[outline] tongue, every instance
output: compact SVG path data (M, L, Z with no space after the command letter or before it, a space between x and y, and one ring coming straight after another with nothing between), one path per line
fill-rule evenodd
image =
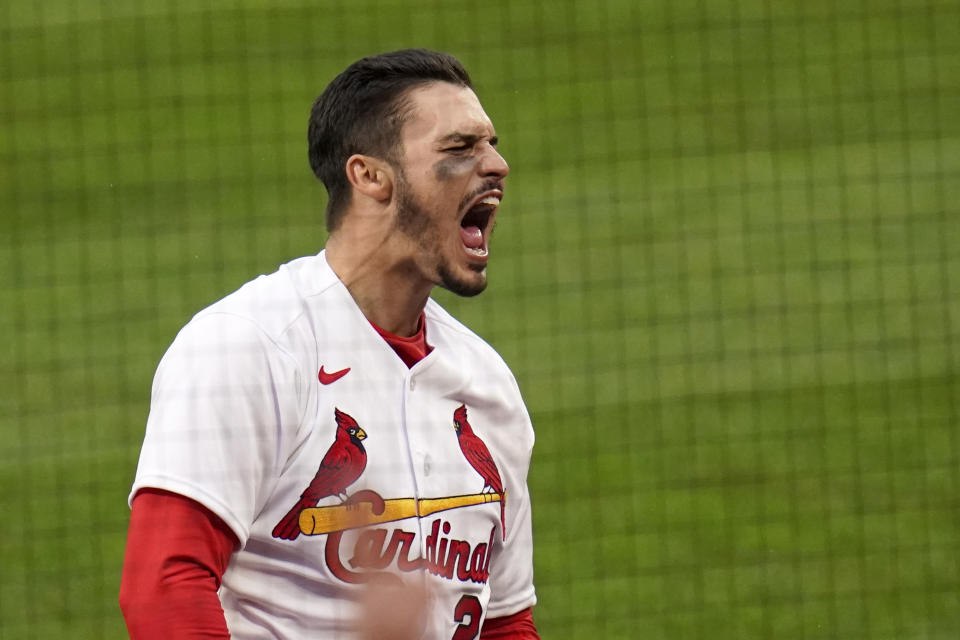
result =
M475 226L460 227L460 232L463 243L467 248L477 249L481 248L483 244L483 237L482 232L479 227Z

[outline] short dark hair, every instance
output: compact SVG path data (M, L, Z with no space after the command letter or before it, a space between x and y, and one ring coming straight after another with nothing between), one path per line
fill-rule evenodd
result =
M311 110L308 129L308 149L310 165L317 177L324 183L329 196L326 212L326 227L331 233L339 226L344 211L350 200L350 186L345 173L346 162L351 155L359 153L377 156L393 164L399 161L401 153L401 130L410 110L406 98L412 89L436 81L472 88L470 77L460 62L450 54L422 49L407 49L364 58L352 64L335 78L315 101Z

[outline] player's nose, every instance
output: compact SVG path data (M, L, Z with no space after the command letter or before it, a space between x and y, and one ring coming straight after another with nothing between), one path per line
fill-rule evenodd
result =
M506 177L510 171L509 166L506 161L496 148L491 145L485 151L480 167L483 176L486 177L490 176L502 178Z

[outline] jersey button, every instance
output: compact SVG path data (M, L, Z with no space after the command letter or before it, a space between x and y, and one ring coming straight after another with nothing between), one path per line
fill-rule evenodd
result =
M415 379L411 377L410 381L409 382L409 386L410 390L414 390L416 386L416 384Z

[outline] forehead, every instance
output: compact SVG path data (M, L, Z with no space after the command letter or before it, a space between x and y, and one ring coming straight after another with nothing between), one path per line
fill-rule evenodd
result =
M492 123L482 107L476 95L471 89L444 82L435 82L411 91L408 97L411 108L410 114L404 126L403 137L405 142L424 141L428 142L435 141L454 133L488 136L495 135Z

